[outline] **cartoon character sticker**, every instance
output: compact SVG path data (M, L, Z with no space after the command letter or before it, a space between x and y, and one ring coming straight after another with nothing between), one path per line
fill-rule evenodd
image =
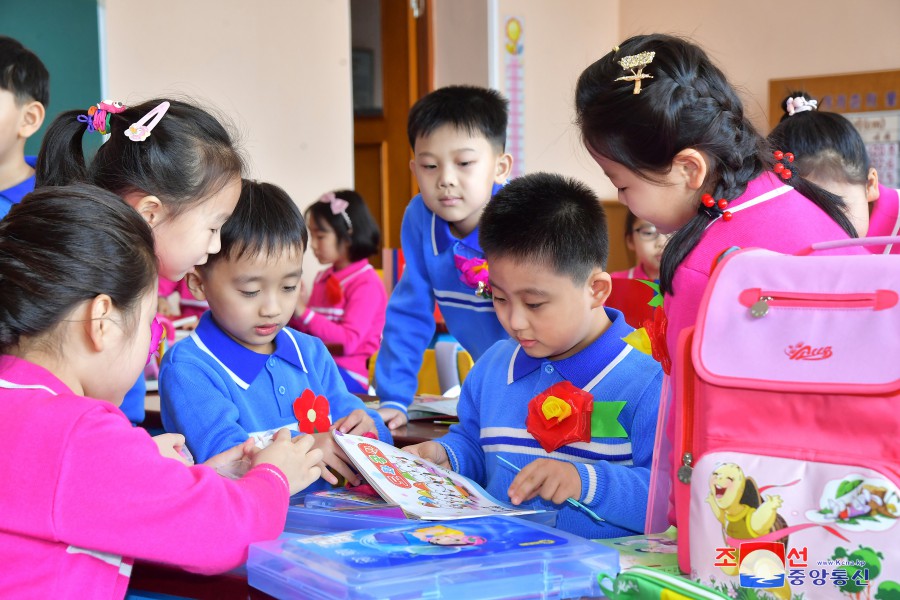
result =
M819 509L806 511L806 517L816 523L834 525L850 531L883 531L893 526L900 515L900 494L893 483L885 479L869 478L856 474L850 474L840 479L829 481L824 487L819 502Z

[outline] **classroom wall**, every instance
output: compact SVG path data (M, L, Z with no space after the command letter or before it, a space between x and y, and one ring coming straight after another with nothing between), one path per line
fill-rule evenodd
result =
M434 10L433 32L434 64L434 84L436 88L452 85L476 85L485 87L489 85L488 60L488 23L489 3L484 0L435 0L433 4Z
M249 176L281 185L303 208L329 189L353 186L353 134L350 61L350 21L348 0L268 0L254 3L243 0L156 0L151 4L129 0L105 0L109 95L114 99L132 102L159 95L184 95L216 108L235 124L250 164ZM320 267L310 251L306 253L305 275L310 278Z
M794 4L773 0L678 0L621 0L620 5L620 30L622 38L641 33L660 32L686 35L705 48L734 84L743 88L743 97L752 120L765 134L768 130L767 100L768 96L768 80L798 76L835 74L900 68L900 3L895 0L817 0L811 3Z

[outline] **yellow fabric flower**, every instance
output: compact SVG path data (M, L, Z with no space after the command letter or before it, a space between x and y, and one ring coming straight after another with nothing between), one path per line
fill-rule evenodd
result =
M640 328L630 333L622 339L625 343L646 354L652 356L652 352L651 341L645 328Z
M563 400L555 396L548 396L541 405L542 415L548 420L556 418L559 423L570 416L572 412L571 406Z

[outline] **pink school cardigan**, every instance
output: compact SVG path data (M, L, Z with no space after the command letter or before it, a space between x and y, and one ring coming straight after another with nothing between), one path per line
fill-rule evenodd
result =
M239 480L226 479L207 466L188 467L175 460L162 457L146 430L132 427L122 412L111 403L76 395L46 369L21 359L5 355L0 358L0 439L4 440L6 458L0 462L0 566L0 598L123 598L134 558L166 563L199 573L222 572L245 562L249 543L276 538L284 528L290 488L282 471L271 465L258 465Z

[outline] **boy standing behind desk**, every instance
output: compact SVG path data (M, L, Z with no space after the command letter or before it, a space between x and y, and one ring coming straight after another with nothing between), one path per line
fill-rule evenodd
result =
M0 36L0 124L4 125L0 133L0 220L28 193L34 189L34 168L36 157L24 155L25 142L42 126L45 115L45 108L49 101L49 75L47 69L38 57L12 38Z
M626 323L621 312L603 306L613 284L605 268L609 252L605 213L597 197L584 185L560 176L538 173L513 180L494 198L482 217L480 240L491 266L490 282L496 314L511 338L498 342L477 362L464 383L458 407L459 421L445 437L405 449L481 483L492 496L534 509L559 509L558 528L590 538L619 537L643 532L662 378L660 364L622 341L634 329ZM604 520L599 521L566 501L576 499Z
M450 86L435 91L420 99L411 109L408 120L408 136L415 155L410 164L421 193L412 199L404 215L401 232L401 241L406 267L389 300L382 343L375 369L376 392L381 399L380 414L392 429L407 422L407 408L415 394L423 355L435 332L434 303L438 302L449 331L476 361L495 341L507 337L495 314L490 298L476 294L478 282L487 279L487 269L478 240L478 224L484 207L506 179L511 169L512 157L505 153L508 102L494 90L467 86Z

